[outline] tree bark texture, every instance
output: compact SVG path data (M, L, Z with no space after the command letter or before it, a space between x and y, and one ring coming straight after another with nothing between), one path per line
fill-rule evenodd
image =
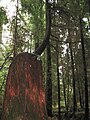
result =
M72 72L72 76L73 82L72 80L73 88L73 110L74 116L77 108L76 95L76 85L75 78L74 67L74 63L73 54L72 47L71 43L69 43L69 47L71 56L71 64Z
M37 56L36 56L32 54L26 53L22 53L18 55L17 55L13 61L10 66L9 71L7 78L5 93L3 107L3 111L2 115L1 120L47 120L47 116L45 100L44 90L43 85L43 80L42 82L43 77L42 72L41 63L38 59L37 61Z
M15 21L15 27L14 38L14 42L13 40L14 44L14 49L13 47L14 51L14 58L17 54L17 34L18 36L17 31L18 27L17 22L18 16L17 18L18 14L18 0L17 1L16 11L16 15L15 18L16 16Z
M69 50L67 48L67 71L68 81L67 85L68 83L67 94L66 92L67 96L67 107L66 105L67 109L67 115L69 111L69 106L70 102L69 104L70 94L70 90L69 92L70 86L70 76L69 72L70 74L69 65L69 59L70 61L69 54Z
M46 85L46 104L47 112L49 117L52 117L52 77L51 64L51 53L50 46L50 42L48 42L47 49L47 72Z
M80 26L81 40L82 50L83 64L84 77L85 91L85 120L88 120L89 114L89 108L88 95L88 85L87 72L86 59L85 54L85 50L84 41L83 32L82 19L80 15L79 17L80 22Z
M60 92L60 80L59 67L59 59L58 52L56 57L57 67L57 81L58 85L57 83L58 89L58 120L60 120L61 116L61 107L60 100L61 102L60 95L61 95ZM58 48L58 43L57 45L57 50Z

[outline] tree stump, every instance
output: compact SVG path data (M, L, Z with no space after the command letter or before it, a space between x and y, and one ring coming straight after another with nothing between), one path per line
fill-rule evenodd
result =
M43 79L41 63L38 59L37 61L37 56L32 54L26 53L22 53L18 55L17 55L11 64L9 68L9 72L7 77L5 93L3 106L3 110L1 118L1 120L46 120L48 119L47 116L46 108L44 91L43 84Z

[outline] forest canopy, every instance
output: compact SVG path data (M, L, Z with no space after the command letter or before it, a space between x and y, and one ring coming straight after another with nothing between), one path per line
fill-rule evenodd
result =
M58 115L59 120L63 113L67 114L72 113L74 115L79 112L84 115L85 112L85 120L88 120L89 115L90 103L90 95L89 97L90 91L90 0L45 0L9 0L7 7L0 5L0 103L0 110L2 110L2 104L3 98L5 91L6 80L9 67L14 57L20 53L25 52L34 54L34 52L42 43L45 37L46 32L48 27L47 22L49 16L50 24L47 38L48 40L46 48L38 58L42 60L43 75L44 77L43 83L45 88L46 100L46 104L48 116ZM15 8L13 12L9 9L9 5ZM49 11L48 17L47 15L47 11Z

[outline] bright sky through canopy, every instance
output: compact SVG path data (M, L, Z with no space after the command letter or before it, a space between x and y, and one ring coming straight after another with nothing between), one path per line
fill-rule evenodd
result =
M15 5L16 7L16 0L10 1L12 0L0 0L0 6L2 6L6 9L9 23L5 25L3 25L2 37L2 41L4 44L8 41L10 40L11 36L10 37L10 32L7 28L7 26L10 26L10 22L11 22L13 16L15 16L16 12L15 14L16 9Z
M13 15L15 15L15 10L16 10L15 6L16 4L16 0L14 0L14 2L10 0L0 0L0 6L3 6L6 10L7 8L7 14L9 18L12 18Z

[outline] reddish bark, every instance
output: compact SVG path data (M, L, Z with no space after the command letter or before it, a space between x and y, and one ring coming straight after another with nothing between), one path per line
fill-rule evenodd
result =
M45 99L44 91L42 79L43 79L42 72L41 64L40 61L38 61L36 56L28 53L22 53L17 56L16 56L14 60L10 66L8 75L7 80L5 94L3 108L2 120L47 120L47 117Z

